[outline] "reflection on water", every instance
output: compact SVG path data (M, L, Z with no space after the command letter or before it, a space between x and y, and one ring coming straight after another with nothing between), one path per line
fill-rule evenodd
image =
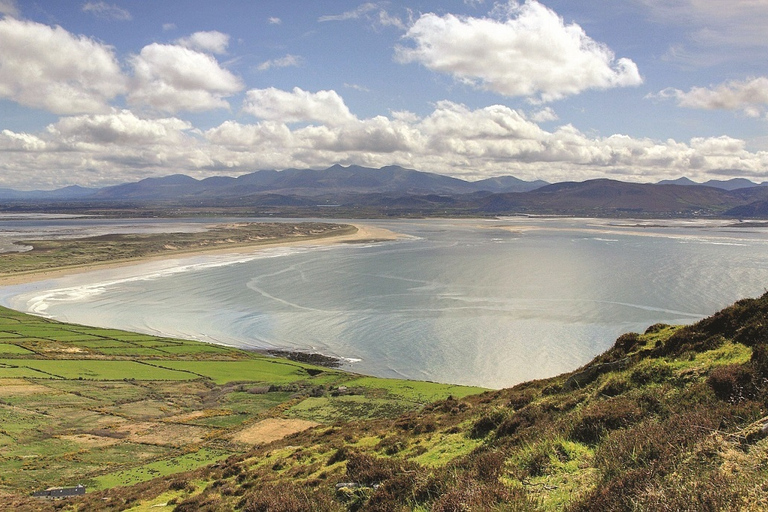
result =
M629 330L643 330L654 322L690 323L742 297L762 294L768 282L768 230L758 228L734 229L719 221L645 221L544 218L512 218L495 220L376 221L371 223L412 236L404 240L379 244L267 249L252 255L201 256L82 275L4 290L4 304L69 321L193 338L246 347L273 347L312 350L348 359L350 369L369 374L501 387L574 369L609 347L617 336Z

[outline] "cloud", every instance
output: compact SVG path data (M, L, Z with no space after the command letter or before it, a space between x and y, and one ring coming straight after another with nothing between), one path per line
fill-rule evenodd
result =
M530 115L530 119L535 122L539 123L558 120L559 118L553 109L549 107L546 107Z
M260 71L265 71L273 68L296 67L300 66L303 62L303 58L299 56L289 54L281 58L269 60L261 63L257 68Z
M326 15L318 18L318 22L341 21L363 19L377 27L394 27L405 31L406 26L404 22L399 18L391 14L378 3L368 2L361 5L355 9L336 15Z
M568 25L553 11L533 0L521 5L512 2L507 8L505 19L459 17L451 14L441 15L427 13L418 18L405 35L415 46L396 46L396 59L402 63L417 62L434 71L450 74L461 82L506 96L524 96L536 102L549 102L588 90L639 85L642 81L636 64L628 58L617 59L608 47L589 38L581 27L575 24Z
M664 60L695 68L709 67L727 62L751 60L754 50L768 48L768 39L765 34L768 26L768 3L764 0L744 0L729 2L718 0L634 0L646 7L654 22L681 27L683 35L680 41L674 42L664 56Z
M318 22L339 21L345 21L360 18L374 10L378 9L378 4L369 2L361 5L355 9L336 15L326 15L318 18Z
M657 94L649 96L664 99L670 98L676 99L678 106L696 109L740 111L748 117L760 117L765 114L768 109L768 77L758 77L743 81L732 80L710 88L694 87L687 92L673 88L664 89Z
M132 20L132 15L128 11L117 6L100 1L101 2L88 2L82 5L82 12L90 13L99 18L116 21L128 21Z
M297 87L289 92L273 88L248 90L242 110L261 119L286 123L315 122L335 125L355 119L340 96L334 91L320 91L316 93L308 92Z
M60 143L73 147L80 145L96 146L114 145L122 148L132 146L142 147L156 145L169 145L181 143L184 139L183 132L188 131L193 127L187 122L174 118L165 118L149 120L140 118L128 110L120 110L108 114L75 116L63 118L47 128L47 133Z
M33 22L7 18L0 20L0 86L0 98L7 98L25 106L44 109L56 114L68 114L105 111L110 100L126 91L126 82L112 48L85 36L76 36L57 26L53 27Z
M19 12L17 4L15 0L0 0L0 14L1 14L13 17L19 17Z
M268 18L268 24L278 25L282 24L282 22L281 18L277 17L272 17Z
M512 174L524 179L545 179L549 181L583 180L610 176L635 181L653 181L685 175L697 181L705 181L715 174L722 178L742 176L761 181L768 179L768 151L748 151L745 141L727 136L691 139L687 142L638 138L617 134L607 137L589 136L567 123L547 131L523 113L500 104L475 109L450 101L439 101L428 115L420 116L410 112L394 112L387 116L359 118L350 113L342 98L334 91L260 89L247 92L245 108L259 118L252 123L228 121L202 132L189 122L173 117L147 118L127 110L64 117L38 133L19 133L8 130L0 131L0 186L20 188L53 188L73 184L102 186L154 176L182 173L200 178L213 175L238 175L264 168L322 168L338 163L377 167L397 165L470 179Z
M764 0L742 0L724 4L722 0L635 0L647 7L652 16L658 21L686 27L690 40L694 45L714 47L731 46L742 47L746 46L761 47L768 46L768 40L765 36L765 28L768 24L768 3Z
M176 30L177 28L176 24L172 23L164 23L162 26L163 31L169 31Z
M393 112L390 117L380 116L368 119L344 116L345 122L336 122L337 115L307 113L308 108L291 108L305 95L312 98L312 94L300 90L291 92L269 90L262 100L265 105L282 104L281 111L259 117L263 120L255 124L242 124L232 121L205 132L205 137L217 150L216 157L224 167L264 168L321 167L335 163L367 165L375 167L396 164L470 179L511 174L527 179L578 180L610 176L620 176L633 181L652 181L684 175L705 181L709 174L724 169L761 179L767 178L768 152L749 152L744 141L727 137L697 138L687 143L672 140L660 141L617 134L609 137L590 137L568 124L551 131L543 130L536 122L517 111L500 104L474 110L450 101L439 102L428 116L421 117L409 112ZM307 126L289 127L290 122L315 122ZM281 92L287 98L278 101ZM334 105L343 100L334 97ZM328 116L332 122L321 122Z
M179 39L177 42L179 45L192 50L216 54L225 54L229 43L230 36L226 34L216 31L201 31L194 33L188 37Z
M127 100L131 105L148 106L157 111L172 113L183 111L197 112L214 109L229 108L229 103L224 99L244 89L241 80L229 71L221 67L212 56L180 46L153 43L143 48L139 54L133 56L129 59L134 71L134 80Z
M364 86L357 84L343 83L344 87L348 88L362 92L371 92L370 89Z

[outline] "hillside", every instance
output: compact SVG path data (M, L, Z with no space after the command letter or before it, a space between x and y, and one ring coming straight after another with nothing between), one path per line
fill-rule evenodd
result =
M745 299L706 319L687 327L652 325L642 334L624 334L607 352L573 373L477 395L451 396L392 417L385 414L375 418L313 417L321 425L269 443L258 445L191 472L153 479L133 486L102 490L66 503L67 508L82 510L272 510L565 510L580 511L617 510L763 510L768 507L766 415L768 396L768 294L756 299ZM18 496L9 502L19 510L41 508L40 502ZM318 397L328 403L332 395Z
M491 194L480 201L479 210L489 213L518 212L544 214L548 213L593 216L642 216L653 215L665 217L674 217L722 215L730 210L768 198L768 187L757 187L726 190L714 187L627 183L613 180L600 179L581 182L567 182L545 186L526 193Z
M452 177L393 166L376 169L356 166L335 165L323 170L308 169L262 170L236 177L216 176L200 180L181 174L153 178L97 189L70 187L56 191L23 192L0 189L0 212L35 212L121 216L151 215L168 216L214 214L295 217L361 218L433 216L454 217L525 214L628 217L712 217L763 218L767 216L768 187L742 179L723 181L712 180L700 185L684 178L654 184L632 183L606 179L549 184L542 181L525 181L508 175L471 182Z

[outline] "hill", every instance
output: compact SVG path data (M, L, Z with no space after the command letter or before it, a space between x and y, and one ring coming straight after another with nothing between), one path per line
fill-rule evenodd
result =
M549 185L526 193L495 194L481 198L479 206L480 211L491 213L514 212L521 213L586 215L591 216L650 216L674 217L720 215L734 208L768 198L768 187L744 188L730 191L706 186L688 186L629 183L605 179L580 182L567 182Z
M728 190L735 190L743 188L749 188L759 186L766 186L768 183L763 182L759 184L744 178L735 178L728 180L711 180L701 183L695 182L686 177L682 177L675 180L663 180L657 183L663 185L670 184L684 186L706 186Z
M768 401L768 294L756 299L745 299L691 326L652 325L643 334L629 333L618 338L612 348L575 372L482 394L455 395L399 413L364 417L382 400L407 395L408 385L378 381L379 393L365 392L357 408L346 406L346 416L327 415L328 405L344 398L325 385L314 400L307 398L290 408L320 425L222 458L210 465L188 472L94 492L66 503L77 510L171 509L179 511L258 510L564 510L579 511L622 510L763 510L768 506L766 416ZM41 502L17 496L5 501L19 510L44 508ZM367 384L369 379L359 379L344 389ZM244 405L250 401L247 394L237 400ZM171 369L168 362L155 364Z
M628 217L691 217L712 216L746 218L762 218L767 216L768 187L742 179L697 184L685 178L656 184L630 183L606 179L548 184L542 181L527 182L509 175L470 182L446 176L393 166L376 169L354 166L335 165L323 170L302 169L262 170L236 177L215 176L200 180L181 174L144 180L94 190L75 187L47 192L23 192L0 189L0 211L10 212L91 213L135 216L139 210L148 215L169 215L213 213L307 217L353 218L431 216L445 217L532 214Z

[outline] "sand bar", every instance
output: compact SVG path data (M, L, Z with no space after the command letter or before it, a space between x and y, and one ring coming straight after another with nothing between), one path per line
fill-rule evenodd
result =
M323 246L341 243L359 243L395 240L403 236L387 229L361 224L350 224L358 228L355 233L318 238L265 240L259 243L219 247L205 247L171 252L143 257L97 262L82 265L70 266L59 268L22 272L12 275L0 276L0 286L11 286L52 279L98 270L125 267L141 263L176 259L203 254L252 254L264 249L278 247L303 246Z

